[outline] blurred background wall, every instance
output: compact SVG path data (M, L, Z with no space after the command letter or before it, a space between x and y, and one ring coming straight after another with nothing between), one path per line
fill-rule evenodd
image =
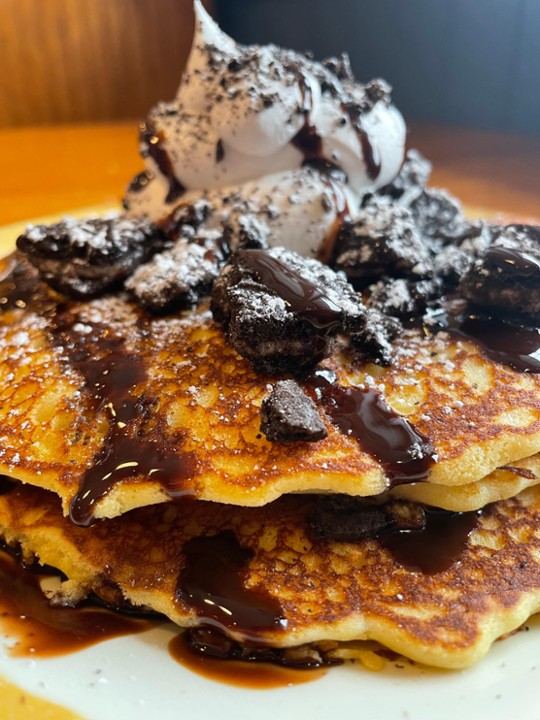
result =
M148 109L159 99L166 99L174 95L190 48L193 30L192 0L0 0L0 126L8 126L145 117Z
M224 28L241 42L273 42L302 50L312 49L318 59L348 50L358 79L365 80L381 75L393 84L395 101L408 119L540 135L540 0L214 0L213 11ZM140 118L156 100L173 97L190 47L193 24L191 0L0 0L0 126Z
M471 127L540 135L540 0L216 0L217 10L223 28L242 42L274 42L301 50L311 49L318 59L348 50L357 78L364 81L377 76L386 78L394 87L394 100L408 120L432 121Z

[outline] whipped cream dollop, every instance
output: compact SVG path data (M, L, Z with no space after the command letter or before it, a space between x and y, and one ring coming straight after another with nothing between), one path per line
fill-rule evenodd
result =
M195 0L195 32L191 53L175 100L157 104L141 127L141 152L147 169L134 178L123 201L128 214L163 223L180 206L188 206L204 199L209 206L205 223L209 228L234 227L253 216L267 229L267 241L307 255L321 253L344 216L353 220L363 196L393 181L403 161L406 130L401 114L390 102L388 85L378 80L363 85L354 81L346 56L320 63L296 52L273 46L241 46L224 33L206 12L199 0Z

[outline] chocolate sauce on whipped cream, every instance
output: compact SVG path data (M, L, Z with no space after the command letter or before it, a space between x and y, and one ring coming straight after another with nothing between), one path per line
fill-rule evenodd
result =
M358 103L344 103L342 107L347 114L358 135L361 145L364 159L366 166L366 172L370 181L375 181L380 174L382 165L379 151L372 141L362 122L363 109Z
M71 364L84 376L86 386L90 393L93 409L96 413L104 409L110 424L103 446L94 459L93 465L86 470L70 508L70 518L76 524L86 526L92 523L96 504L117 483L125 479L142 476L160 483L171 497L182 497L191 493L183 488L183 481L193 475L194 463L191 454L182 453L160 432L159 419L154 418L152 429L147 427L152 403L142 394L137 392L137 386L145 381L146 373L142 359L137 354L126 350L124 339L115 335L111 328L81 320L67 310L56 315L55 322L55 340L62 343Z
M257 643L261 631L272 629L277 630L285 628L287 623L283 615L282 609L278 601L260 590L246 588L244 584L243 569L254 554L250 549L242 547L232 531L224 531L217 535L196 537L188 541L183 549L185 560L177 585L177 598L189 606L194 607L201 621L224 631L231 630L241 634L246 641Z
M343 434L352 437L359 442L363 449L374 457L381 463L392 486L426 480L431 467L438 457L429 439L413 426L407 418L398 414L389 407L380 393L374 390L358 387L343 387L332 381L332 376L324 371L315 371L306 381L314 388L326 411L334 423Z
M165 203L172 203L184 194L186 190L175 174L171 159L164 145L165 138L163 132L157 131L148 119L145 123L141 124L140 133L140 141L144 148L141 154L144 157L150 157L156 164L159 170L167 180L169 184L169 191L165 199Z

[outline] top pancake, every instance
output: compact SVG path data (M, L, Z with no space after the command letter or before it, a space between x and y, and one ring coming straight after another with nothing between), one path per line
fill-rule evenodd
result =
M318 443L269 443L260 432L260 406L274 378L259 375L229 346L222 331L205 309L158 318L148 316L122 295L65 304L22 274L0 319L0 473L57 492L67 513L85 478L101 474L88 507L91 517L114 517L130 509L169 500L171 496L187 495L206 500L249 506L263 505L288 492L337 492L363 496L378 494L389 486L381 463L363 449L356 440L341 433L319 407L329 435ZM415 330L400 339L396 363L392 368L353 364L345 354L338 354L324 364L336 371L342 385L375 384L393 410L406 417L433 443L439 458L430 470L428 482L451 486L476 482L497 468L540 451L540 375L519 373L486 357L474 343L441 333L430 338ZM127 408L127 428L118 438L113 431L115 403ZM14 259L3 263L4 276L14 271ZM25 307L16 307L17 292L24 298Z

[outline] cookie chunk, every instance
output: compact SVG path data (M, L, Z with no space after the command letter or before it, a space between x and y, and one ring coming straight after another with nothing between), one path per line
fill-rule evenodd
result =
M402 201L406 204L412 215L418 233L423 237L425 242L434 241L441 244L457 243L471 224L465 219L460 202L449 193L444 190L433 188L426 188L418 194L414 194L410 202L403 196Z
M195 237L184 229L184 233L169 250L156 254L148 263L142 264L126 282L125 286L143 307L151 312L160 313L191 307L197 304L201 298L209 294L213 283L225 261L228 253L227 246L220 231L200 231Z
M211 307L215 318L225 326L230 342L238 353L248 358L260 373L301 375L333 352L336 334L347 329L348 333L361 331L366 321L365 309L359 297L344 277L316 260L305 258L279 247L268 250L242 250L234 255L214 284Z
M328 433L314 403L294 380L281 380L275 384L269 396L263 401L261 411L261 430L269 441L278 442L316 441L326 437Z
M86 219L82 220L67 217L60 222L50 225L30 226L17 240L17 247L39 271L41 277L55 290L77 298L89 298L117 286L132 273L135 268L167 245L168 239L160 228L143 220L137 220L124 217Z
M438 300L442 293L442 286L439 280L436 277L417 281L404 278L386 278L380 281L370 288L370 295L367 308L377 309L383 316L392 316L404 321L422 317L431 303Z
M485 309L491 314L506 316L511 315L526 318L536 324L540 322L540 226L511 225L506 227L494 229L493 240L482 257L472 264L459 285L458 292L476 306Z
M358 498L342 495L320 496L308 517L308 525L311 535L319 541L355 542L375 537L398 530L421 530L426 523L425 513L422 506L406 501L390 501L380 505Z
M399 173L392 183L385 186L378 191L378 194L387 195L396 200L407 194L414 194L418 193L426 186L431 174L432 165L418 150L410 149L407 152L403 163Z
M430 273L430 252L422 241L411 212L406 208L386 197L373 197L365 206L354 222L344 224L337 238L334 266L337 270L342 270L356 287L363 287L383 274L394 277L412 276L422 277Z

